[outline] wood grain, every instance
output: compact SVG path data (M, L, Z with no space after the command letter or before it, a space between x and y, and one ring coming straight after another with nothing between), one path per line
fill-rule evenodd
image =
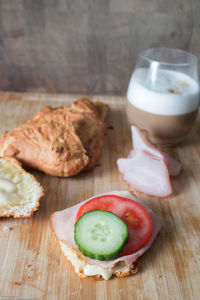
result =
M200 189L199 181L200 177L200 127L198 119L193 130L184 143L174 148L166 150L167 152L181 161L183 165L182 175L172 180L175 195L168 199L162 200L150 199L145 201L160 217L162 224L162 229L150 250L141 258L142 264L140 270L136 275L125 278L114 279L107 281L95 281L91 279L81 279L76 276L71 266L64 257L52 233L49 222L49 217L52 212L69 207L95 194L115 189L127 189L126 185L121 179L116 167L116 159L127 155L131 147L131 140L129 127L126 118L124 103L125 99L118 97L90 97L109 103L111 109L107 122L113 125L114 129L109 131L99 165L92 171L70 178L62 179L45 175L38 172L32 172L45 188L45 196L42 200L39 210L35 212L32 218L17 220L0 218L0 299L11 296L19 298L56 300L71 299L105 300L116 299L131 300L174 299L199 300L200 272L200 241L199 237L200 229L200 203L199 199ZM78 96L58 95L0 93L0 131L13 128L33 116L33 114L45 105L59 106L70 103ZM12 228L9 232L4 231L5 226Z
M52 92L99 94L112 94L125 95L127 88L128 82L139 53L144 49L163 46L183 49L191 52L200 58L199 50L200 46L200 25L199 21L200 9L200 2L196 0L123 0L91 0L78 0L74 1L68 0L0 0L0 90L25 91L31 91L36 90Z

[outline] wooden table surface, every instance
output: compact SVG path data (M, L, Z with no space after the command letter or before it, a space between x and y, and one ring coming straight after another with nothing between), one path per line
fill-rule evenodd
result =
M131 148L131 141L130 130L126 118L124 103L124 97L90 97L101 100L109 104L111 108L107 122L113 125L114 129L109 130L100 162L94 170L71 178L62 179L45 175L38 172L32 172L44 187L45 194L38 211L34 213L33 217L25 219L1 218L0 223L0 300L17 297L13 299L42 299L55 300L92 299L105 300L116 299L133 300L175 299L196 300L200 299L200 161L200 124L198 119L193 130L184 143L174 148L168 149L167 152L182 162L183 168L181 175L173 180L174 196L163 200L150 199L145 201L158 215L162 223L162 229L149 251L141 258L142 264L138 274L125 278L117 278L107 281L95 281L91 279L81 279L75 275L73 269L63 255L50 228L50 214L57 210L60 210L73 205L96 194L116 189L127 189L126 185L121 179L116 167L117 158L126 156ZM34 113L46 105L59 106L71 103L78 96L37 94L22 94L0 93L0 132L14 127L32 117ZM5 231L5 225L9 227L11 231Z

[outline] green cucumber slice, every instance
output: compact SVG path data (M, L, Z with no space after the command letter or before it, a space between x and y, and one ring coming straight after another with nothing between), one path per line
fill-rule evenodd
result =
M94 259L101 260L110 260L116 258L120 253L128 240L128 230L127 226L118 216L113 213L108 211L98 210L93 210L83 214L78 220L75 224L74 234L74 238L77 245L80 251L86 256Z

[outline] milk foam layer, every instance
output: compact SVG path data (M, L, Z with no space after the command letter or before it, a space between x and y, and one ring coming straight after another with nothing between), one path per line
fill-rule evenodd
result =
M128 101L132 104L138 108L148 112L163 115L178 115L192 112L196 110L199 104L199 86L197 82L187 75L183 73L175 71L169 70L156 70L156 74L152 72L151 76L149 76L150 70L146 68L139 68L141 69L136 69L131 78L127 94Z

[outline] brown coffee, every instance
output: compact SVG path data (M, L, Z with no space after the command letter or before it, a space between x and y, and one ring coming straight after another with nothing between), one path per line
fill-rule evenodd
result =
M184 138L192 128L193 124L198 112L198 107L195 111L188 113L176 115L161 115L148 112L140 109L136 107L128 101L126 101L126 106L127 114L129 122L136 124L140 128L148 131L149 137L151 141L155 144L163 146L170 146L178 143L184 139Z

